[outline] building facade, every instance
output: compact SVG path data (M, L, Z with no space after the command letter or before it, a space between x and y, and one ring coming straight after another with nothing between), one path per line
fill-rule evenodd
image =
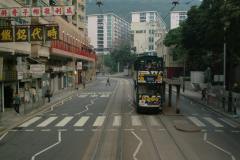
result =
M109 54L111 50L125 43L130 43L130 24L125 20L121 18L113 13L107 13L105 14L100 14L88 15L88 36L89 36L91 40L91 44L95 49L97 54Z
M45 94L47 89L50 89L53 95L66 90L73 89L78 86L81 82L82 77L86 77L86 80L94 79L95 75L95 67L96 57L94 52L89 43L88 37L86 37L85 19L80 17L85 17L85 0L66 0L64 1L56 1L55 6L74 5L76 10L76 15L71 16L27 17L5 18L0 16L0 27L8 27L22 25L35 25L58 24L59 28L59 39L52 41L39 41L17 42L0 42L0 112L8 111L8 108L13 107L13 97L17 92L21 98L22 103L25 113L43 105L45 102ZM49 6L49 0L9 0L0 2L0 8L22 7L29 6L45 7ZM78 7L81 7L80 11Z
M185 20L187 19L187 11L173 11L171 12L170 21L170 29L173 29L179 27L180 23Z
M140 54L144 52L156 52L157 48L157 42L160 43L163 39L166 33L166 25L162 18L161 17L158 12L154 11L143 11L141 12L132 12L131 14L132 20L131 25L132 43L132 47L135 47L137 55L138 54Z

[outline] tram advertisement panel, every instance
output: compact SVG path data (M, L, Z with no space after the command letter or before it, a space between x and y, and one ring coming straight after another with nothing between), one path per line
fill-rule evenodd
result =
M148 105L153 106L159 106L160 104L160 102L161 96L151 95L153 96L147 95L139 95L139 105L142 106L150 106Z
M163 72L156 71L139 71L138 74L138 83L162 83L162 78L163 80L162 73Z

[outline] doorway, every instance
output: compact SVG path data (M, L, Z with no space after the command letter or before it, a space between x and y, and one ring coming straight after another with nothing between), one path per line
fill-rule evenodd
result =
M13 102L12 104L13 100L13 88L10 86L4 86L4 104L5 108L9 108L13 106Z

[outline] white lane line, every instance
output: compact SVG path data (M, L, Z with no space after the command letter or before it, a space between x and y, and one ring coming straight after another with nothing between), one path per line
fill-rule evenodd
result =
M225 118L219 118L219 119L230 126L234 128L237 128L238 126L238 124L229 120Z
M138 153L143 143L142 139L140 137L139 138L135 132L131 131L132 134L138 139L139 143L136 149L133 154L133 158L134 160L138 160L136 157L136 156Z
M209 117L204 117L204 119L214 126L217 127L225 127L213 119Z
M0 141L4 139L3 138L9 133L7 132L0 137Z
M193 123L199 127L205 127L207 126L198 119L199 118L189 116L188 119L192 121Z
M106 117L107 116L98 116L93 125L93 127L97 127L102 126Z
M89 95L83 94L85 95L76 95L80 98L84 98L88 96Z
M230 156L232 160L236 160L236 159L233 154L226 150L225 150L222 148L211 142L207 139L207 133L204 133L204 141L210 145L216 148L221 151Z
M67 117L66 117L59 122L59 123L54 126L58 127L63 127L73 119L73 116L69 116Z
M121 126L121 119L122 121L121 116L114 116L113 125L114 127L118 127Z
M141 126L142 124L139 116L131 116L132 121L132 125L135 126Z
M35 117L31 119L20 125L19 127L27 127L34 123L40 119L42 118L40 117Z
M84 107L85 109L84 110L80 112L75 114L75 115L79 115L83 113L88 111L90 109L88 107L94 104L94 103L97 99L96 97L95 99L91 99L89 104L88 104Z
M151 126L160 126L160 124L157 120L156 117L152 116L148 116L147 119L149 122Z
M99 97L103 98L107 98L111 95L107 94L104 94L106 95L102 95Z
M61 136L61 132L58 132L58 141L52 145L51 145L48 147L33 155L31 159L31 160L35 160L36 157L45 152L48 150L49 150L57 145L61 143L62 139Z
M99 96L94 94L89 96L92 97L94 98Z
M134 131L136 129L123 129L126 131Z
M88 121L89 117L90 116L84 116L80 118L74 125L76 127L80 127L84 126L87 121Z
M37 126L38 127L45 127L51 123L58 118L56 117L50 117L44 121Z

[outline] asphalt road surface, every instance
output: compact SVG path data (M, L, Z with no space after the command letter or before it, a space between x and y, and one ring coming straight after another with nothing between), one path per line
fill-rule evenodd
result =
M50 107L49 110L36 116L11 130L0 138L0 160L236 160L240 159L240 129L236 123L201 106L183 97L182 96L180 105L183 116L168 116L160 113L156 114L140 114L136 113L133 102L133 96L132 83L130 79L118 78L111 78L111 86L106 86L106 77L98 77L96 81L86 87L86 89L80 91L75 95ZM183 122L186 124L194 124L202 129L198 132L185 132L177 130L173 125L177 122Z

